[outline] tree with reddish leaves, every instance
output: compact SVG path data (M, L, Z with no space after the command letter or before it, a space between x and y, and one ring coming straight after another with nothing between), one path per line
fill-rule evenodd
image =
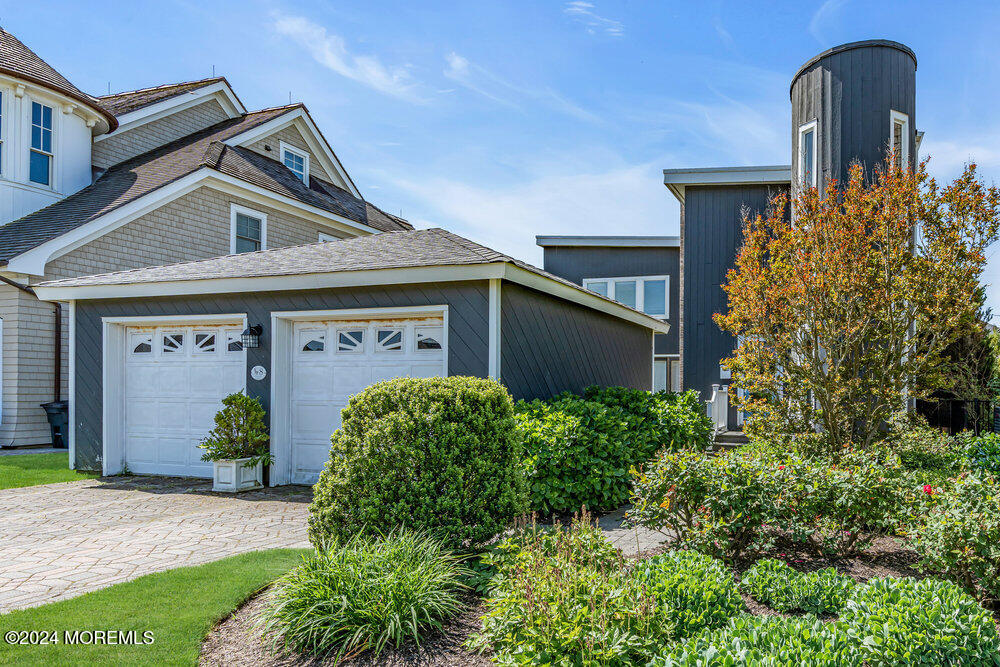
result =
M883 165L868 174L855 164L846 183L831 182L824 191L804 187L792 198L776 196L764 214L743 217L743 244L723 286L728 296L728 313L714 315L717 323L741 342L731 358L723 361L732 371L741 409L748 413L747 432L757 437L794 437L833 452L848 446L868 446L878 438L885 421L911 399L948 387L951 361L944 352L977 320L979 280L986 262L985 249L996 240L1000 226L1000 189L983 185L971 163L955 181L943 187L927 175L925 161L913 172Z

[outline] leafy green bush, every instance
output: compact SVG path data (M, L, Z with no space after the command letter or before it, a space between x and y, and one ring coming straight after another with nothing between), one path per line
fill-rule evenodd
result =
M569 529L558 526L548 531L530 529L502 542L491 559L497 570L486 606L482 632L469 639L469 646L481 650L491 649L497 662L509 665L547 664L570 665L629 665L646 663L675 632L668 616L657 613L655 600L645 590L640 580L627 572L620 554L614 553L601 533L584 519L575 521Z
M655 667L732 667L738 665L761 667L841 667L861 664L855 644L837 622L826 624L814 617L788 618L741 615L732 619L727 626L717 630L707 631L699 636L674 646L665 654L658 657L650 664Z
M989 432L976 436L970 432L966 432L959 435L971 469L989 473L1000 478L1000 433Z
M222 401L223 408L214 416L215 426L198 446L206 451L201 460L210 462L250 458L245 467L254 467L259 463L270 465L273 461L269 448L269 438L265 421L266 413L258 398L251 398L240 391L226 396Z
M343 660L370 648L377 656L389 643L397 647L405 641L419 642L421 635L461 609L462 577L464 573L455 556L444 550L437 540L405 531L399 531L388 536L372 538L357 537L349 542L331 546L303 559L302 563L279 579L265 596L265 606L256 623L275 646L306 653L333 654Z
M635 569L635 574L645 585L648 592L655 598L658 611L667 615L675 626L675 637L680 638L690 637L705 628L720 627L744 608L733 575L720 561L705 555L689 551L672 551L640 562Z
M1000 484L991 475L985 474L981 476L967 475L957 480L952 487L930 496L927 510L917 528L911 536L914 549L922 556L921 567L938 573L962 587L969 593L982 599L990 597L1000 599Z
M737 559L745 553L766 548L770 539L764 526L775 519L776 496L775 475L778 465L755 451L745 452L736 451L719 454L684 450L676 452L663 452L641 471L633 469L634 485L631 499L632 507L626 515L626 524L675 534L679 543L705 553L729 560Z
M919 581L912 579L872 579L865 585L858 588L840 613L846 632L858 638L857 647L864 664L878 666L923 664L934 665L1000 665L1000 642L992 616L977 604L975 600L953 584L930 579Z
M331 456L315 487L309 518L309 537L317 547L332 539L348 539L357 532L389 532L400 525L431 532L449 547L471 547L484 543L507 528L526 508L520 442L514 423L512 401L506 389L494 380L460 377L422 379L401 378L378 383L353 396L342 414L342 427L333 434Z
M947 433L922 425L913 425L897 432L888 442L891 448L897 454L904 468L915 470L936 470L955 474L960 472L965 463L965 454L964 447Z
M780 612L802 611L816 615L837 614L854 589L854 581L850 578L839 574L833 567L806 573L796 571L783 562L772 559L760 560L741 577L740 589L760 602Z
M629 468L644 462L661 448L708 447L712 427L694 392L680 394L656 393L617 387L587 388L583 397L565 393L546 401L519 402L516 409L518 423L524 435L527 480L533 509L543 513L575 511L585 506L593 510L614 509L628 499Z

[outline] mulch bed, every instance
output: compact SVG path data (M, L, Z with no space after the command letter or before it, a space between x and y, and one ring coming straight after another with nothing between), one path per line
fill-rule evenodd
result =
M253 621L263 605L262 594L257 594L209 633L203 645L199 665L215 667L315 667L338 664L333 657L322 658L274 653L253 627ZM491 665L489 658L467 650L462 646L468 636L480 629L479 617L485 612L479 598L469 597L465 611L445 624L440 632L436 632L423 639L419 647L413 644L403 645L400 649L388 648L378 657L362 654L343 664L360 667L444 666L453 665L461 667Z
M768 552L736 565L737 574L746 571L760 558L776 558L801 571L809 571L830 567L861 582L877 577L910 577L919 579L931 576L917 569L918 556L899 539L892 537L879 537L858 557L831 560L808 546L782 539ZM203 644L200 664L210 666L293 666L300 667L338 664L332 659L312 658L294 655L275 655L252 628L252 620L263 604L259 595L250 600L210 633ZM479 618L485 611L480 599L469 596L466 611L445 625L442 630L427 637L420 646L406 645L397 650L389 648L379 657L363 654L345 663L361 667L417 665L426 666L448 665L473 666L492 664L488 658L469 651L462 646L468 636L481 628ZM780 613L743 594L746 610L755 615L793 616L798 614ZM638 558L646 558L668 550L669 545L641 553ZM994 617L1000 632L1000 608L994 608Z

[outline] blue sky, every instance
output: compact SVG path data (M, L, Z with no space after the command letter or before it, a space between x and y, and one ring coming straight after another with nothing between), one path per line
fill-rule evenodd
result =
M827 1L823 2L613 2L609 0L477 2L168 2L54 3L0 2L0 22L85 91L125 90L210 76L213 70L227 77L250 109L303 100L367 199L422 226L442 226L534 263L542 262L535 234L677 234L679 208L662 184L662 168L787 163L790 143L788 84L798 66L819 51L839 43L882 36L909 44L919 56L916 128L926 132L921 155L932 155L932 173L950 178L973 156L989 181L1000 181L1000 51L1000 3ZM1000 286L1000 257L994 257L987 275ZM990 302L1000 312L1000 294Z

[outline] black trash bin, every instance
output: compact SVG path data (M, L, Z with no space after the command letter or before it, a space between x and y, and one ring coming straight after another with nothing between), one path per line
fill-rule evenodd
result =
M52 438L52 446L56 448L67 448L68 444L66 438L68 419L68 401L54 401L46 403L40 405L46 412L51 430Z

